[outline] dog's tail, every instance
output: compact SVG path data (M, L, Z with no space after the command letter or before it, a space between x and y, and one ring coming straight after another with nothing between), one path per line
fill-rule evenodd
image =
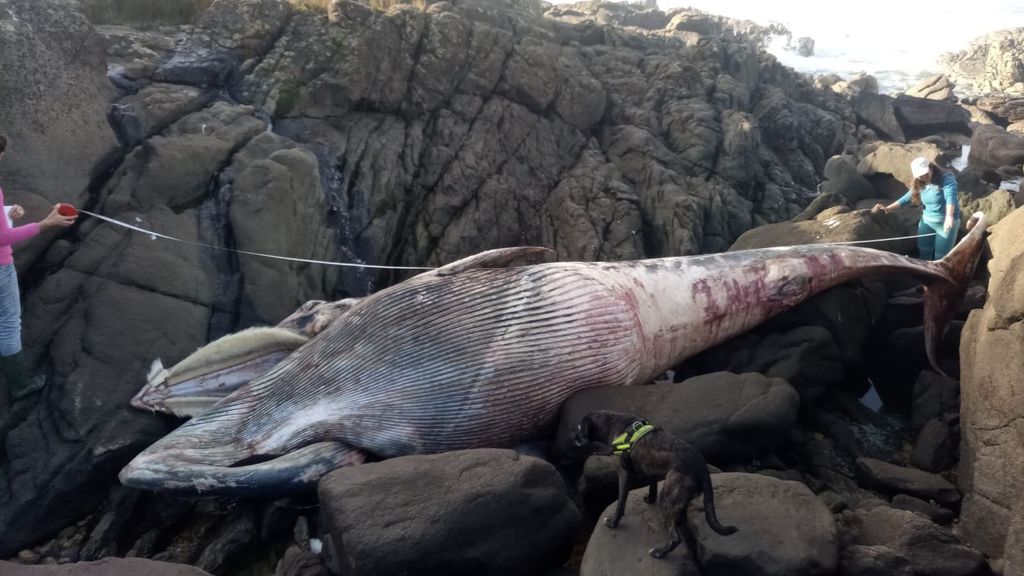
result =
M705 463L701 470L701 483L704 500L705 517L708 524L716 533L723 535L730 535L738 531L738 528L734 526L722 526L717 518L714 503L713 489L710 474Z

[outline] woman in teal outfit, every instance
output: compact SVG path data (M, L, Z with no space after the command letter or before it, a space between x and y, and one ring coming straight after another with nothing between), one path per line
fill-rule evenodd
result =
M955 243L960 223L960 212L957 182L954 174L943 170L922 156L911 161L911 172L914 179L909 189L900 199L888 205L876 204L873 209L888 212L902 206L911 205L924 207L917 233L925 236L918 238L919 258L926 260L939 260L947 254Z

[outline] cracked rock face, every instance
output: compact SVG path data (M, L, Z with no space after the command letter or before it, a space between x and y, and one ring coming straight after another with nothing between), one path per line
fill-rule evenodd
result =
M51 0L32 1L2 0L0 4L0 96L0 132L9 138L8 150L0 166L0 181L8 204L20 204L26 208L28 219L35 221L44 216L53 203L62 201L80 204L87 197L90 180L105 167L116 150L117 143L106 119L108 102L114 91L107 81L102 40L85 19L64 3ZM36 257L44 244L35 242L19 249L19 267Z
M987 269L991 275L988 301L982 309L972 312L964 328L961 350L961 425L962 429L960 481L964 496L961 526L971 543L993 558L1017 555L1024 546L1024 534L1019 528L1019 520L1024 512L1021 498L1024 494L1021 472L1024 468L1024 420L1020 413L1020 399L1024 393L1024 369L1019 362L1007 362L1006 358L1021 358L1024 353L1024 285L1020 280L1020 267L1024 261L1024 249L1018 238L1024 222L1024 209L1017 209L995 227L989 242L993 254Z

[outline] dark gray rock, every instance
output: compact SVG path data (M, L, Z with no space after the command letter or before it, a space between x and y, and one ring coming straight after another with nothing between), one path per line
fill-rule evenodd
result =
M967 111L953 103L903 95L899 95L895 100L894 105L897 117L905 135L909 138L918 138L942 132L954 132L970 136L972 132L969 126L970 115Z
M866 178L857 171L857 163L856 158L849 156L833 156L826 164L824 172L824 181L821 188L822 193L838 193L854 204L859 201L868 198L873 198L878 196L877 192Z
M975 170L994 170L1006 166L1019 167L1024 161L1024 136L1011 133L998 126L978 126L975 130L971 140L971 149L968 158L969 165Z
M307 550L302 550L296 546L292 546L287 549L284 556L277 565L274 576L331 576L327 568L323 563L320 556Z
M120 100L111 106L110 117L111 123L123 148L130 149L140 144L147 138L160 132L179 119L204 107L213 99L215 93L187 86L160 84L150 84L137 92Z
M860 92L857 96L853 97L852 102L854 109L860 120L880 137L886 140L901 143L906 142L906 138L895 111L894 100L891 96L884 94L878 94L867 92Z
M205 542L201 553L194 563L198 567L211 573L217 574L224 573L229 567L255 553L261 545L258 534L254 508L250 506L243 506L234 510L221 524L216 532Z
M335 471L320 480L319 489L327 565L334 573L375 575L408 573L427 574L536 574L565 562L581 520L556 469L540 459L520 456L510 450L463 450L430 456L409 456Z
M899 509L920 513L938 524L949 524L956 516L954 512L950 509L935 505L918 498L904 494L898 494L892 498L892 506Z
M841 572L842 576L916 576L909 559L903 555L886 546L871 546L853 545L845 548L842 552L840 558Z
M110 576L115 574L119 576L209 576L208 573L196 567L138 558L107 558L99 561L46 566L23 566L0 560L0 574L7 576Z
M981 576L989 573L984 556L979 552L960 543L951 531L934 523L924 516L905 510L897 510L884 505L861 509L842 513L842 524L853 544L864 546L884 546L909 559L915 575L920 576Z
M580 565L580 576L617 576L625 574L642 574L654 576L700 576L701 572L695 561L693 550L689 550L685 541L662 559L655 559L648 552L653 548L663 546L668 540L668 532L658 506L646 503L644 499L647 492L646 488L631 491L628 497L625 514L619 525L613 530L599 520L589 540ZM610 517L614 512L616 504L612 502L599 518Z
M800 37L797 41L797 53L804 57L810 57L814 55L815 42L813 38L807 37Z
M927 421L951 414L959 413L960 402L959 395L959 385L957 381L932 371L927 370L921 372L914 385L913 392L913 402L911 412L911 424L914 431L919 431ZM915 310L920 320L920 311L915 305Z
M959 440L958 429L947 420L933 419L927 421L918 434L916 439L911 457L911 463L918 468L930 472L939 472L947 470L956 463L956 451Z
M933 500L944 506L955 508L959 506L961 495L958 488L941 477L924 471L898 466L882 461L869 458L858 458L856 462L857 479L864 487L888 494L904 493L928 500Z
M717 516L723 525L735 525L740 531L724 537L712 531L705 521L702 501L696 499L688 510L688 524L697 539L699 561L706 573L740 576L765 576L774 574L831 575L837 569L839 552L836 525L827 507L803 484L779 480L756 474L723 473L712 476Z
M200 87L213 87L224 86L237 66L249 58L257 57L268 51L288 21L292 6L285 0L216 0L203 13L190 35L170 59L157 69L153 77L159 81L184 84Z
M117 140L107 121L107 109L114 92L106 77L103 41L86 19L67 2L56 0L3 0L0 5L0 75L3 96L0 105L0 130L9 140L6 153L0 165L0 184L4 188L7 205L18 204L26 209L25 222L39 221L58 202L69 202L81 207L87 202L91 180L108 168L118 153ZM48 232L20 246L15 252L19 271L27 269L57 233Z
M759 374L733 374L724 372L698 376L679 383L662 383L646 386L589 388L576 393L563 404L557 435L557 444L562 452L572 452L572 435L583 416L595 410L610 410L643 416L656 425L692 444L713 460L736 461L771 452L783 443L796 421L799 399L792 387L782 380L765 377Z

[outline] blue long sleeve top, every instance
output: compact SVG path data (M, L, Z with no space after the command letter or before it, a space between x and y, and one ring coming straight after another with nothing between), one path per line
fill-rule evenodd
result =
M958 188L956 177L951 173L947 172L943 174L941 188L933 183L926 185L921 191L921 200L924 210L922 217L926 222L938 223L945 220L945 207L948 203L954 206L954 218L960 218L960 208L958 200ZM911 192L909 189L898 201L900 206L906 206L911 204Z

